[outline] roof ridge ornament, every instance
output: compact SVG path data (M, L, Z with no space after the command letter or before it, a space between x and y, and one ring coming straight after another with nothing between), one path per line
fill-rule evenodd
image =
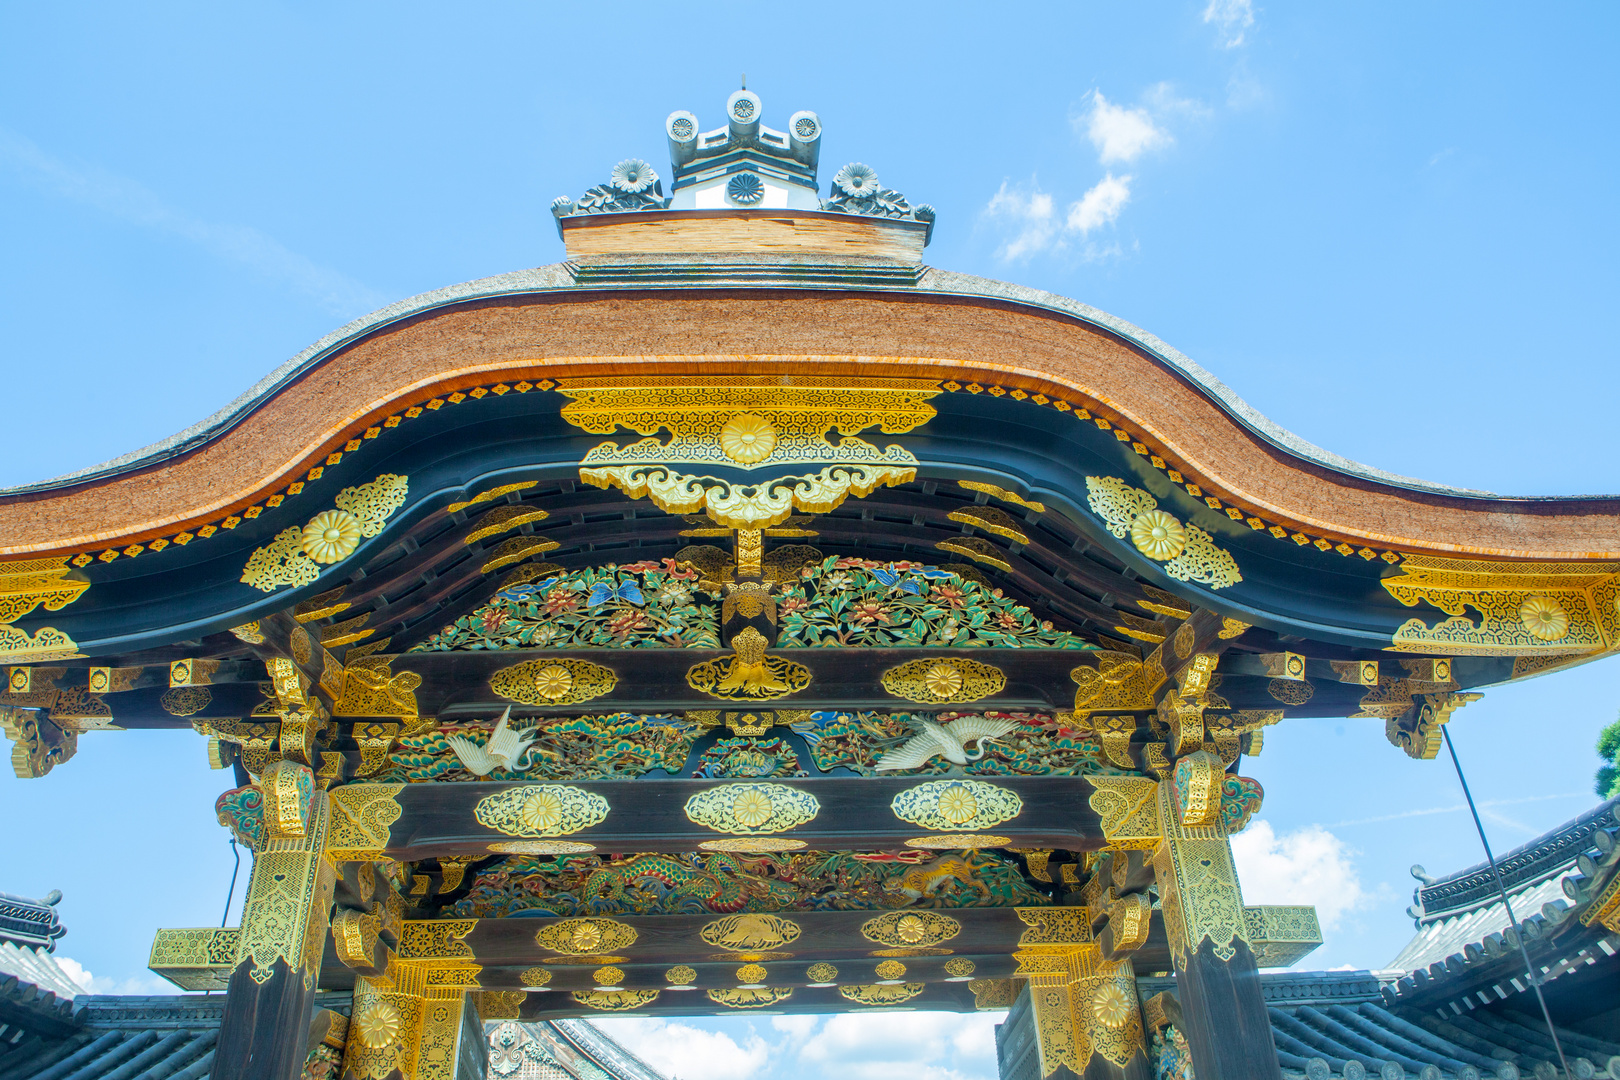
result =
M670 196L663 196L661 177L643 160L631 158L618 164L608 182L591 188L577 201L564 196L550 204L561 236L563 219L585 215L666 210L773 209L823 211L925 223L928 227L924 245L930 239L936 211L926 204L912 206L900 192L880 187L875 170L856 161L838 171L826 200L820 197L818 170L823 125L815 112L802 109L789 117L786 131L764 126L761 96L747 89L745 76L743 87L727 97L725 126L704 132L695 113L678 109L666 118L665 129L670 155Z

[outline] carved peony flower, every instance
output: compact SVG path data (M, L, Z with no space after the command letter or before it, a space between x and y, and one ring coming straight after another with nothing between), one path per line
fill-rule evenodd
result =
M615 166L611 173L610 184L619 191L632 194L638 194L651 188L658 179L656 172L648 163L639 159L626 159Z
M833 185L847 196L855 198L870 198L879 192L879 181L875 170L862 163L850 163L838 171L833 180Z
M767 458L776 446L777 438L774 427L765 419L753 414L743 413L733 417L724 425L719 436L721 449L731 459L744 464L752 464Z
M379 1049L390 1045L398 1035L401 1019L399 1012L393 1005L385 1001L375 1000L365 1005L355 1018L355 1025L360 1039L366 1046Z
M1177 519L1162 510L1151 510L1137 516L1131 523L1131 538L1136 547L1146 556L1157 561L1166 561L1179 555L1186 546L1186 530Z
M947 788L939 797L938 808L942 816L954 825L959 826L973 819L977 812L977 802L970 789L963 785L955 784Z
M536 790L531 792L519 810L519 818L526 830L536 833L543 833L554 829L560 824L562 816L562 802L556 795L543 790Z
M961 690L963 685L963 678L959 669L952 664L941 661L930 666L924 676L924 684L929 693L938 698L945 699L951 698Z
M753 828L762 825L771 818L773 811L769 798L764 794L756 790L744 790L735 797L732 808L735 820L744 827Z
M1107 982L1098 988L1092 999L1093 1014L1107 1027L1117 1029L1124 1027L1131 1015L1131 1004L1122 988L1116 982Z
M302 545L305 552L315 562L325 564L335 563L351 554L357 547L362 535L361 524L356 516L344 510L328 510L319 514L306 525L302 535Z
M1569 620L1563 608L1553 599L1543 596L1531 596L1525 600L1519 611L1522 624L1533 636L1544 641L1553 641L1563 638L1569 631Z
M535 690L548 701L555 701L565 696L574 685L574 677L567 667L560 664L551 664L537 672L534 677Z

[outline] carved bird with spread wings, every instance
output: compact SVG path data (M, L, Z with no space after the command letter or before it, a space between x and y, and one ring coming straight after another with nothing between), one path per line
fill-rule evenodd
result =
M537 739L532 735L520 735L508 727L511 708L509 705L499 719L486 745L481 747L461 735L448 735L446 740L458 758L469 771L478 776L484 776L499 768L512 772L527 770L530 747Z
M915 721L919 733L900 746L885 753L875 766L876 771L904 770L920 767L936 756L942 756L955 765L963 766L984 756L987 742L998 739L1018 726L1015 721L993 719L981 716L969 716L957 719L946 725L927 720ZM966 744L976 741L978 745L976 752L966 753Z

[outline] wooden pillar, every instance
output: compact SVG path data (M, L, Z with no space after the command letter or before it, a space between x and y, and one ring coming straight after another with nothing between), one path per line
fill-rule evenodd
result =
M1198 764L1177 762L1178 774L1159 785L1158 800L1164 836L1153 857L1165 928L1174 963L1185 1036L1198 1080L1280 1080L1280 1070L1229 843L1216 808L1212 814L1198 797ZM1189 819L1210 822L1187 825Z
M1146 1056L1143 1027L1132 966L1129 960L1107 960L1093 940L1084 908L1020 909L1020 917L1032 926L1022 937L1015 956L1019 963L1018 975L1028 979L1042 1077L1083 1078L1087 1080L1151 1080L1153 1073Z
M324 853L328 809L326 793L316 790L310 769L284 760L266 769L260 784L264 797L264 826L246 894L239 942L229 984L211 1076L218 1080L296 1080L302 1072L336 876Z

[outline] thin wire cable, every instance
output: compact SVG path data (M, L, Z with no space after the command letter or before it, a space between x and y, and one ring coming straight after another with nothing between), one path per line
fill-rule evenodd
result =
M1565 1077L1573 1077L1543 995L1540 977L1528 953L1522 928L1514 913L1480 818L1447 728L1442 726L1441 731L1486 854L1500 897L1508 916L1530 980Z
M240 868L240 851L236 841L232 835L230 842L235 860L233 871L224 912L221 923L221 928L225 928L228 918L230 905L234 897L234 888Z

